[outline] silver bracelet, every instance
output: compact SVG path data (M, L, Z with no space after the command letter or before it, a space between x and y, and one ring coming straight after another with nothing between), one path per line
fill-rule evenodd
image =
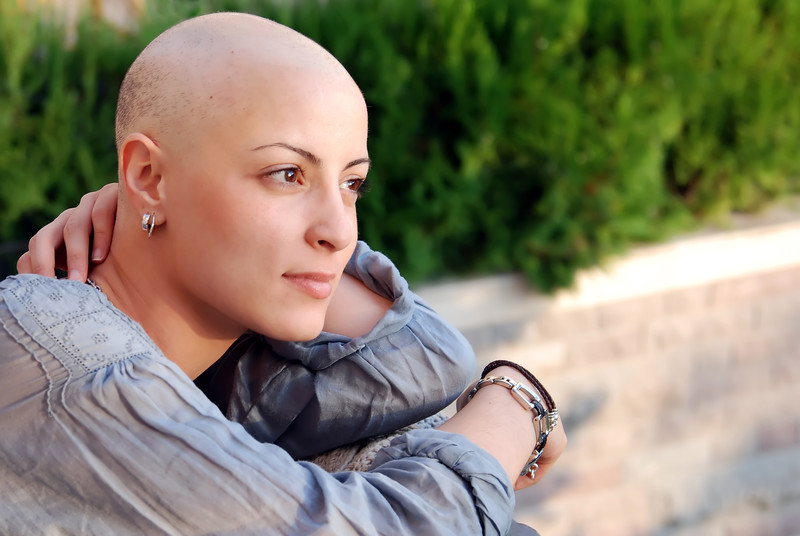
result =
M532 423L533 422L537 440L531 456L520 474L522 476L529 476L533 479L538 468L538 461L544 450L548 437L558 422L559 417L557 408L546 410L539 395L531 388L506 376L486 376L478 381L468 396L469 401L479 389L487 385L500 385L509 389L515 400L525 409L533 413Z

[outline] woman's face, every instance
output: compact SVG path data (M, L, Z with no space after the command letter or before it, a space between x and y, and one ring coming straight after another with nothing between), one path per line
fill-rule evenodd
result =
M165 149L165 194L163 199L166 223L159 232L168 233L170 264L179 267L173 283L181 287L190 303L197 303L196 311L206 311L207 325L253 330L280 340L308 340L320 333L328 305L357 241L356 201L369 169L366 107L360 92L350 78L307 70L273 66L208 90L209 108L195 122L187 139Z

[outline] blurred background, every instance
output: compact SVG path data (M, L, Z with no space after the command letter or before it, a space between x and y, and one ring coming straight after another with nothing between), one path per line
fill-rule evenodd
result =
M510 354L545 376L556 392L572 442L564 460L548 479L519 497L518 516L548 535L800 535L800 364L796 320L800 320L800 259L795 254L799 216L794 203L800 186L800 3L795 0L324 0L0 0L0 271L8 276L33 232L90 191L117 179L113 119L118 86L134 56L156 35L182 18L210 11L240 10L276 19L315 39L340 59L363 89L370 111L371 190L359 203L361 237L391 257L420 292L469 336L482 361Z

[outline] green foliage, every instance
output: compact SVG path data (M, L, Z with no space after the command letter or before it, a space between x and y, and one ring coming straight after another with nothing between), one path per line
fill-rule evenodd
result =
M141 48L142 40L125 36L103 24L88 18L81 21L75 42L68 45L64 29L46 21L50 17L19 12L13 3L0 3L0 240L26 239L40 226L69 206L76 204L82 194L116 179L116 155L114 143L113 120L118 85L129 64Z
M754 210L773 200L798 191L798 160L793 155L800 139L800 4L791 0L677 0L669 2L641 2L634 0L340 0L318 1L198 0L158 4L136 35L125 36L89 19L82 25L75 45L65 48L61 32L31 17L3 11L0 17L0 240L27 238L33 229L79 199L81 193L114 179L113 106L119 81L138 50L162 29L187 16L218 10L248 11L282 21L321 43L342 61L362 88L370 109L371 191L360 202L361 236L394 259L407 277L417 280L465 273L523 270L540 289L549 290L570 284L577 269L595 265L639 242L659 240L709 219L722 220L733 211Z

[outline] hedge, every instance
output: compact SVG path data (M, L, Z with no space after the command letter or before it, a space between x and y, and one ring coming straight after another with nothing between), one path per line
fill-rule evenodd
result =
M664 3L629 0L296 0L289 2L241 0L161 3L142 19L140 30L129 36L89 16L81 21L74 44L64 46L63 33L37 16L24 15L6 6L0 11L0 240L25 240L38 226L77 201L82 193L116 178L112 113L119 81L136 53L158 32L185 16L220 10L246 11L282 21L321 43L338 57L363 89L370 111L371 190L360 202L360 236L393 258L411 281L498 271L523 271L537 288L548 291L570 285L578 269L594 266L638 243L663 239L709 221L723 222L734 211L752 211L799 191L797 148L800 140L800 5L792 0L676 0Z

